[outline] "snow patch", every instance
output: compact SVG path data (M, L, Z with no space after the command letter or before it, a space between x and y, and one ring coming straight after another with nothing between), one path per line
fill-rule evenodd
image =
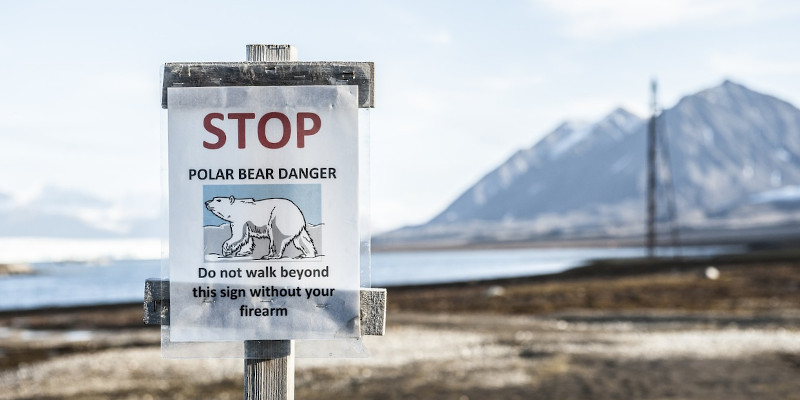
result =
M785 186L778 189L764 191L750 196L751 202L755 204L778 202L800 201L800 186Z
M560 140L551 147L550 158L554 160L558 158L570 149L588 137L593 129L593 125L588 126L572 130L567 136Z

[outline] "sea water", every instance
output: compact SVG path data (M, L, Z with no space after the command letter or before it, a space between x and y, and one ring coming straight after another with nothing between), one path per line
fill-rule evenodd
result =
M583 248L579 249L500 249L478 250L386 252L374 253L371 257L371 287L384 287L506 278L554 273L582 265L592 259L642 257L646 252L641 248ZM36 263L32 265L34 273L29 275L0 276L0 310L32 309L36 308L136 302L143 300L144 283L147 278L161 277L161 260L113 260L105 262L58 262ZM704 247L683 250L683 255L710 255L736 250L728 247Z
M47 307L58 307L99 304L109 304L142 301L144 294L144 283L146 279L160 276L161 260L115 260L100 262L49 262L32 264L33 274L23 275L0 276L0 310L28 309Z

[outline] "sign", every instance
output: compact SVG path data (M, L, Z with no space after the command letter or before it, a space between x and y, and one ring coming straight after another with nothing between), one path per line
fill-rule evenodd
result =
M168 88L169 242L170 314L170 340L174 342L358 338L360 272L359 265L358 198L358 86L338 86L234 87L194 87Z

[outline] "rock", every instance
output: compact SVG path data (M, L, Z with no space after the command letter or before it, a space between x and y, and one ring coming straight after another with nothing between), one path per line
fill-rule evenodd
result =
M16 264L0 264L0 276L12 275L31 274L34 272L30 264L18 263Z
M712 266L708 266L704 271L704 277L710 280L715 280L719 279L720 275L720 272L716 267Z
M487 298L500 297L504 295L505 291L505 290L502 286L496 285L492 285L494 286L491 286L486 290L485 295Z

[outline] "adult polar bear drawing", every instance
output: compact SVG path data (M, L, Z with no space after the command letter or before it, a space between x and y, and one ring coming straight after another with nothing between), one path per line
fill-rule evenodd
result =
M270 198L259 200L248 198L238 199L232 196L229 197L215 197L205 203L207 209L223 220L230 222L231 237L222 244L222 256L226 257L237 256L246 256L252 254L255 243L252 238L267 238L269 245L268 254L264 257L272 259L282 258L287 246L290 242L302 252L301 257L306 258L317 257L317 252L306 227L306 221L300 209L291 200L280 198Z

